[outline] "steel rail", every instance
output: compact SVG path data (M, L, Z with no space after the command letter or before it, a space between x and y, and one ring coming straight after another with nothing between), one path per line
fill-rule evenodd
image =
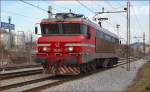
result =
M42 73L42 69L39 69L35 70L24 71L14 72L10 73L12 72L8 73L4 74L6 73L3 74L0 74L0 80L12 78L16 77L25 76L29 75ZM35 67L39 67L39 64L38 66L36 65L34 66L23 67L21 68L21 67L14 69L13 67L13 70L18 70L16 69L20 70L18 69L32 68ZM118 61L122 61L126 59L125 58L122 58ZM135 57L131 57L131 59L133 58ZM11 67L11 69L12 69L12 68Z
M8 79L16 77L24 76L36 74L42 73L43 69L39 68L41 69L37 69L24 71L15 72L5 73L0 74L0 80Z
M4 86L1 88L3 92L3 89L5 92L5 90L7 91L12 91L8 89L15 88L17 89L18 86L19 88L25 86L34 85L36 82L36 84L38 83L39 85L35 87L31 88L33 87L25 89L22 88L21 92L22 91L26 92L30 91L28 92L33 91L38 91L46 88L50 88L50 87L59 85L65 82L71 81L82 78L89 76L89 75L97 73L110 69L123 65L127 64L127 63L124 59L123 61L125 62L121 62L114 66L110 68L102 68L98 69L95 71L94 72L82 75L81 73L81 75L73 76L50 76L43 78L39 79L35 79L28 81L23 82L14 84L12 85L8 85L4 87ZM133 58L131 62L135 62L136 60L136 58Z
M2 71L4 69L6 71L19 69L27 68L40 67L42 65L28 65L24 66L15 66L3 67L4 68L0 67L0 71Z
M45 85L41 85L41 86L30 89L25 90L22 92L34 92L42 90L48 88L55 86L57 86L63 83L76 80L87 77L93 74L99 73L104 71L110 69L117 67L121 65L125 65L126 63L126 61L123 62L125 63L120 63L115 66L114 66L110 68L100 68L95 70L95 71L85 74L78 75L70 77L65 78L61 80L50 83ZM132 62L136 61L135 60L135 58L134 58L130 60L134 60Z

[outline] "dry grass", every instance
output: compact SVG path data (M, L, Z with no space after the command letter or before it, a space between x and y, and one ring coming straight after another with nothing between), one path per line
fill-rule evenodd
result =
M150 92L150 62L147 62L139 71L137 75L137 77L132 85L128 88L127 92Z

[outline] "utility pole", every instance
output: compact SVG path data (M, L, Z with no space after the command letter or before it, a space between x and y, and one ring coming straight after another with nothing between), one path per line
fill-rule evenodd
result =
M145 62L145 58L146 54L145 51L146 47L145 40L145 32L143 32L143 36L141 38L140 36L138 37L135 36L134 38L137 38L135 39L139 38L138 41L139 44L139 39L142 38L143 40L143 47L142 45L143 49L143 54L141 54L145 57L143 57ZM138 53L139 51L139 45L138 47ZM137 56L142 56L140 54Z
M140 52L142 52L138 49L140 49L140 43L139 39L142 38L143 40L143 35L142 37L138 36L133 37L136 39L137 39L138 46L137 47L137 56L139 59L141 55ZM144 44L144 41L143 42Z
M144 54L143 52L144 56L144 60L145 62L145 58L146 54L145 51L146 47L145 40L145 32L143 32L143 50Z
M31 32L30 42L31 40L30 45L30 52L29 50L30 54L30 64L32 60L32 50L33 38L32 34Z
M137 48L137 57L140 58L140 51L139 48L140 50L140 45L138 45ZM140 44L139 38L138 40L138 44Z
M9 32L10 38L9 36L10 40L10 48L12 48L12 35L10 26L11 24L11 17L9 15L8 19L9 27Z
M150 54L150 26L149 26L149 54ZM150 0L149 0L149 14L150 14ZM150 17L149 17L149 23L150 23ZM150 56L150 55L149 56Z
M8 19L9 25L9 33L11 33L10 25L11 23L11 17L9 15Z
M1 27L1 0L0 1L0 29Z
M150 63L150 25L149 27L149 39L148 44L149 42L148 47L149 51L148 52L148 58ZM149 2L149 10L150 8L150 0Z
M52 18L52 7L50 5L48 8L48 17L49 19Z
M0 30L1 28L1 0L0 1ZM0 67L2 67L2 62L3 64L2 58L0 58ZM0 48L1 50L1 32L0 34ZM0 50L1 51L0 53L3 54L3 51Z
M120 43L120 37L119 37L119 27L121 26L119 24L116 24L117 34L118 35L118 42L119 44L118 44L118 53L121 53L121 48L120 48L121 43ZM119 54L118 54L119 55ZM120 56L119 56L120 57Z
M128 0L127 3L127 7L123 9L125 10L123 11L117 11L105 12L103 7L102 9L102 12L96 12L95 16L94 16L95 18L98 14L109 13L117 13L126 12L127 20L127 43L126 41L127 49L126 57L127 63L127 71L130 71L130 0Z
M116 24L117 32L117 34L119 38L119 42L120 42L119 31L119 29L120 25L118 24Z
M126 56L127 62L127 71L130 71L130 1L128 1L127 4L127 16L126 14L127 18L127 58Z

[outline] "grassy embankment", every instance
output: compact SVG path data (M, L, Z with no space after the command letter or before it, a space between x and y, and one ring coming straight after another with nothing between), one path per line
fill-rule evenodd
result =
M147 62L139 71L137 75L137 77L132 85L128 88L127 92L150 92L150 62Z

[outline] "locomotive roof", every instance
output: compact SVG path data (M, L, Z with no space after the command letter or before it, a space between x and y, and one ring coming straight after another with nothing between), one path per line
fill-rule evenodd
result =
M104 28L99 27L99 25L95 23L92 22L92 21L82 18L67 18L62 21L69 21L67 22L71 21L74 22L72 21L77 21L81 22L85 24L91 25L100 31L101 31L116 38L117 38L119 37L115 34L111 32ZM47 18L49 19L44 19L40 22L56 22L59 20L55 18Z

